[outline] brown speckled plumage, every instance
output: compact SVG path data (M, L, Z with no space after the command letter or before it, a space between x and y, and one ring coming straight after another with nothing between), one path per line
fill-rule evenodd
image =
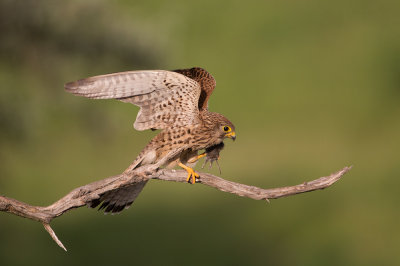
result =
M73 94L95 99L115 99L134 104L140 107L134 126L136 130L161 129L160 133L155 136L126 171L130 171L142 165L153 164L166 159L165 167L173 167L179 163L190 166L193 159L197 157L199 151L219 144L227 137L235 138L235 127L229 120L222 115L208 111L208 100L216 85L214 78L208 72L201 68L191 68L172 71L159 70L133 71L97 76L65 84L65 89ZM91 207L95 207L101 203L106 212L118 212L132 203L145 185L145 182L125 188L104 193L98 200L92 202Z

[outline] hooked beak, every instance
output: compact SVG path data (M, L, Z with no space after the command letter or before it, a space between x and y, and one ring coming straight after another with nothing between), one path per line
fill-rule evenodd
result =
M224 136L230 138L234 141L235 141L236 137L235 131L234 133L233 131L229 133Z

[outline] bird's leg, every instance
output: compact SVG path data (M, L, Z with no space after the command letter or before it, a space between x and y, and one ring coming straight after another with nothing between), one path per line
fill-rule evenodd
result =
M205 151L204 153L201 154L191 158L188 160L188 163L194 163L198 161L200 159L206 156L207 155Z
M177 164L188 172L188 176L186 180L189 183L194 184L196 182L196 178L200 177L199 176L193 169L185 165L180 162Z

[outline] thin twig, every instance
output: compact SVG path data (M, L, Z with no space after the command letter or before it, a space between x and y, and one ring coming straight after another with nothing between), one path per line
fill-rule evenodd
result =
M55 242L62 248L66 251L67 251L67 250L62 243L58 238L53 230L49 224L45 223L43 223L43 225L46 230L50 235Z

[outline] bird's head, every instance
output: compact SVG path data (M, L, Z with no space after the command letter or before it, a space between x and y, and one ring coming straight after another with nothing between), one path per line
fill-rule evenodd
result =
M225 123L227 124L222 124L220 127L221 135L225 138L230 138L234 141L236 138L235 128L232 123L230 124L229 124Z
M235 127L232 122L222 115L218 114L217 113L215 117L216 119L216 129L215 127L216 133L220 138L222 140L226 138L229 138L235 141L236 137Z

